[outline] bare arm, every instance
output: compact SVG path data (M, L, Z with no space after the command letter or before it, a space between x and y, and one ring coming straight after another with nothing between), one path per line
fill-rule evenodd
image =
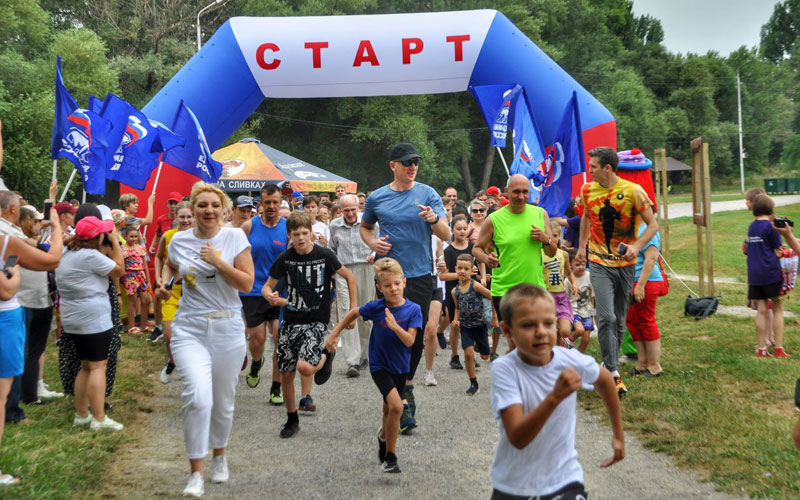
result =
M349 310L346 314L329 335L325 343L325 347L329 352L333 352L337 348L340 335L342 330L346 328L360 316L359 310L357 307Z
M513 405L500 411L503 426L510 443L517 449L523 449L535 439L553 412L562 401L581 387L581 378L575 369L570 368L562 371L553 389L538 406L525 416L521 403Z
M165 264L164 260L166 255L166 238L162 236L159 240L158 246L155 254L154 265L154 271L156 283L156 287L161 285L161 279L162 269Z
M800 244L793 234L792 228L786 224L784 227L777 227L773 225L773 226L778 233L786 239L786 242L792 250L793 250L800 255Z
M456 288L451 289L451 296L454 302L454 312L453 317L451 320L451 325L457 329L460 325L460 319L459 321L460 313L459 304L457 298L456 292ZM455 285L458 286L460 285Z
M6 255L18 255L18 264L23 268L35 271L52 271L57 267L60 261L62 250L62 242L60 233L53 238L53 243L49 251L45 252L28 244L25 240L9 236L9 241Z
M542 241L543 245L542 247L545 253L549 257L553 257L558 249L557 243L557 239L551 234L550 227L550 222L549 217L545 211L543 214L543 219L545 227L545 232L546 239Z
M351 307L351 311L358 309L357 286L357 281L353 273L344 266L341 266L337 272L341 276L346 280L348 288L349 299L349 303Z
M644 298L645 294L645 287L656 262L658 255L658 249L654 246L648 246L644 252L645 258L637 284L633 292L637 302L641 302Z
M488 299L491 300L492 298L490 290L486 288L486 287L479 283L474 283L474 289L475 291L483 296Z
M440 218L437 222L431 225L432 232L443 241L450 239L451 235L450 229L447 222L445 218Z
M477 238L473 247L473 256L477 259L479 263L485 264L492 268L497 267L499 261L493 250L487 251L492 243L493 233L493 226L491 217L490 215L482 224Z
M362 218L362 220L359 226L359 232L362 239L369 248L378 255L385 255L390 251L392 244L388 241L389 237L388 235L379 238L373 231L375 224L366 222Z
M146 215L144 219L140 223L140 227L148 225L152 223L153 221L154 210L155 196L153 193L148 199L148 210Z
M7 269L11 276L10 278L6 277L5 273L0 272L0 300L5 301L12 299L16 294L19 288L21 282L20 267L19 264Z
M600 367L600 374L595 384L595 390L599 394L605 405L608 413L613 433L612 446L614 455L602 463L600 467L608 467L625 458L624 439L624 434L619 403L619 398L615 383L609 371L605 367Z
M417 332L417 328L409 328L408 331L399 326L389 308L385 307L385 313L386 323L387 327L393 331L405 346L410 347L414 344L414 340Z
M629 246L627 251L623 257L626 261L631 261L635 260L641 248L651 240L658 230L658 225L653 212L652 207L647 207L640 215L642 219L647 225L641 236L636 240L634 244Z
M578 258L584 262L586 262L586 247L587 247L590 235L590 225L588 213L588 208L585 207L583 215L581 216L579 236L579 242L578 242L576 258Z
M244 231L245 235L249 238L250 232L251 234L252 224L252 219L245 221L240 227L241 230Z
M124 276L125 272L124 259L116 230L111 231L104 236L110 240L112 248L112 252L110 258L115 262L115 266L108 275L113 278Z

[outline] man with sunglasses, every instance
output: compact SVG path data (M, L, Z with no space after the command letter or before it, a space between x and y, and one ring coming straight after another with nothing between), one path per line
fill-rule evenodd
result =
M433 188L415 181L421 157L411 143L398 143L390 149L389 164L395 178L391 183L376 190L367 198L360 228L361 239L380 257L387 256L396 259L403 268L406 280L405 294L408 299L422 307L422 325L427 324L429 308L433 293L433 281L434 265L431 246L431 234L435 234L443 241L450 241L450 231L441 199ZM423 352L423 336L420 332L415 338L403 396L407 403L401 418L401 432L407 433L416 426L413 390L413 378ZM372 231L376 222L379 223L379 237L375 236Z

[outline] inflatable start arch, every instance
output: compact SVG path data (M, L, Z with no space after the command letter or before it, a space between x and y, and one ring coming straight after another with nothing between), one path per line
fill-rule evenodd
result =
M616 148L616 124L611 113L531 41L501 13L493 10L354 16L239 18L229 19L142 110L151 119L170 124L181 98L185 101L200 121L211 149L216 150L266 98L334 97L421 94L465 91L472 86L521 84L545 143L553 138L566 104L575 90L578 98L585 150L602 145ZM186 194L196 178L165 164L155 203L158 210L164 210L166 193L176 190ZM122 192L135 192L146 198L152 188L153 178L142 193L122 186Z

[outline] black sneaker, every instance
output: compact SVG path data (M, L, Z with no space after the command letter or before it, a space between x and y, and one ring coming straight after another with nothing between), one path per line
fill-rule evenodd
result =
M477 359L474 360L474 365L476 369L479 369L481 365L479 363Z
M459 356L454 356L451 358L450 365L451 369L458 370L464 369L460 361Z
M351 365L348 369L346 373L347 377L351 378L355 378L360 376L360 372L359 365Z
M157 327L152 331L147 340L151 343L155 343L159 341L159 340L163 338L163 332L162 328Z
M280 438L290 438L297 434L299 430L299 422L291 422L287 421L287 423L283 427L280 432Z
M316 411L316 406L313 401L312 397L310 395L306 395L300 399L298 406L299 411L311 413Z
M364 358L366 359L361 360L360 364L358 365L360 370L361 370L365 369L369 367L369 362L368 358Z
M446 349L447 345L447 341L445 336L443 332L438 332L437 334L437 338L441 349Z
M330 377L332 373L332 363L335 356L335 352L329 352L326 350L322 351L326 354L326 360L322 368L314 374L314 380L317 385L321 385L325 383Z
M386 460L386 444L385 440L381 439L380 435L383 430L382 426L378 431L378 435L379 449L378 454L379 462L382 463Z
M382 471L386 473L400 473L401 470L398 464L396 456L392 455L387 455L386 459L382 462Z
M495 352L490 354L490 362L492 362L498 358L500 356Z
M467 389L466 394L470 396L474 396L475 395L479 392L479 388L478 384L474 383L471 383L469 388Z

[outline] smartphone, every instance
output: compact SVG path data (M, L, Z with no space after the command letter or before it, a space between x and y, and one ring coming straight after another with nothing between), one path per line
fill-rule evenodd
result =
M44 220L49 222L50 218L50 213L53 205L53 201L51 200L45 200L44 205Z
M14 255L7 257L3 271L4 275L5 273L6 278L11 278L11 275L8 269L13 267L17 264L18 256Z
M172 290L173 286L174 286L175 276L173 275L165 287L168 290Z
M796 384L795 395L795 402L796 408L799 412L800 410L800 379L799 377Z

